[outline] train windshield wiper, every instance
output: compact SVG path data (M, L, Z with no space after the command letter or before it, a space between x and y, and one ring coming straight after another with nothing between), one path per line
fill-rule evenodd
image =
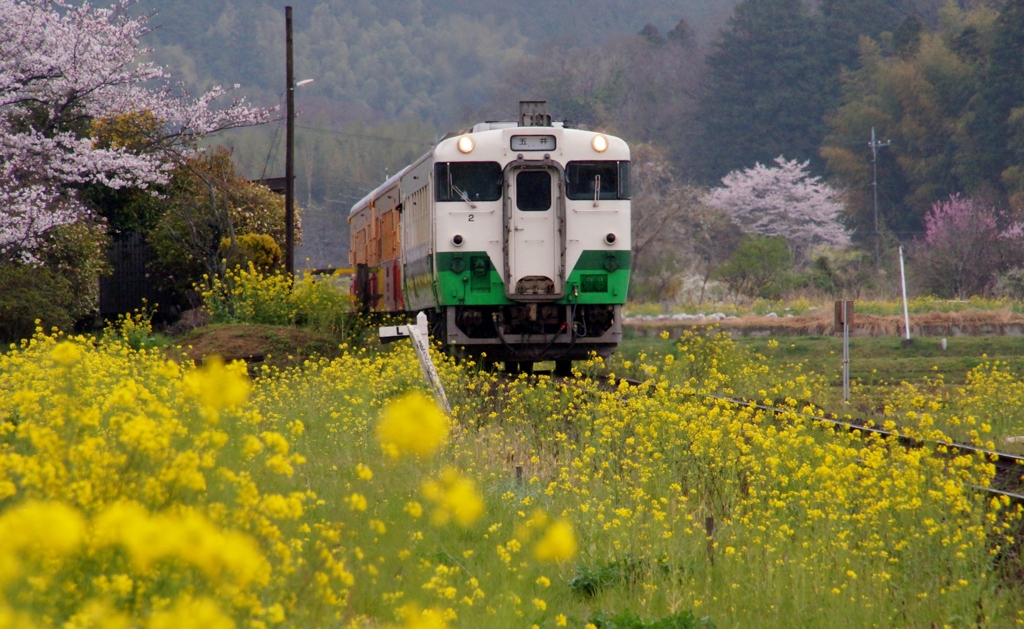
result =
M471 201L466 192L462 191L457 185L452 184L451 187L462 200L469 204L471 208L475 209L477 207L476 204Z

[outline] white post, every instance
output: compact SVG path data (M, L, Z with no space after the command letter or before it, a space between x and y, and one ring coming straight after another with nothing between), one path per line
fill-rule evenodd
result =
M848 301L843 300L842 305L843 329L843 402L844 408L849 404L850 396L850 364L849 341L849 322Z
M426 380L430 386L437 402L447 414L451 415L451 408L438 373L429 353L429 337L428 320L425 313L421 312L417 314L417 323L403 326L395 326L381 327L378 332L383 343L408 337L411 341Z
M908 306L907 302L905 274L902 247L901 245L899 248L899 255L901 279L904 316L905 324L905 340L906 344L910 344L910 332Z

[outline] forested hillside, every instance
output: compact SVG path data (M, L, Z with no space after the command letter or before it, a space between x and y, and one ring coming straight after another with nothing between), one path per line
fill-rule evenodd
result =
M635 33L649 23L665 31L685 17L690 23L712 30L723 22L736 0L611 0L599 2L564 0L517 2L454 0L423 2L416 0L293 0L297 73L318 79L316 86L308 88L309 98L319 99L318 106L342 118L370 113L386 117L415 117L446 126L460 121L466 110L482 106L511 63L553 41L601 43L611 36ZM187 83L222 82L242 84L253 96L274 99L284 83L284 2L214 0L201 3L184 0L160 2L152 40L163 63L180 68Z
M1024 109L1024 0L691 0L503 2L384 0L379 1L295 0L296 78L316 80L298 91L298 187L309 224L330 227L307 230L306 252L333 263L344 246L344 217L353 201L424 150L441 134L477 120L513 117L519 98L547 99L554 117L620 134L633 144L648 143L671 172L673 185L715 186L725 174L783 157L809 162L809 170L845 192L844 221L857 245L908 242L923 235L928 209L951 194L981 195L985 201L1015 212L1024 197L1023 131ZM269 106L280 102L283 91L284 7L262 2L172 0L160 5L151 39L155 57L197 88L216 82L239 82L252 101ZM281 175L283 131L275 124L225 137L243 174L252 177ZM876 235L872 152L868 144L873 127L878 135L878 226ZM700 198L661 188L655 196Z
M293 0L297 79L316 79L297 93L297 191L306 211L305 255L321 266L343 262L347 209L364 193L424 151L437 136L478 119L514 117L520 98L545 98L553 102L555 116L591 124L607 120L604 103L571 92L580 82L565 82L564 71L603 81L607 71L620 72L594 51L609 47L628 60L634 42L624 41L649 24L667 34L684 18L694 42L700 32L708 40L727 18L736 0L613 0L593 3L568 0L519 2L452 0L421 2L414 0ZM281 103L284 83L284 3L170 0L159 4L148 43L155 48L154 57L177 73L176 78L195 89L218 83L239 83L249 100L268 106ZM233 158L248 177L283 175L283 129L271 125L218 138L236 149ZM671 84L649 89L665 71L655 67L623 75L631 80L605 96L644 90L650 104L661 108L660 121L649 128L623 119L623 129L640 139L670 135L681 141L687 131L665 118L673 116ZM664 63L676 66L693 58L665 56Z

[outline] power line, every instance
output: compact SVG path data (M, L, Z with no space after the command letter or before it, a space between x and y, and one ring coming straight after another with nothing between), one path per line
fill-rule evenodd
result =
M302 125L295 125L300 129L332 134L337 135L354 137L390 143L411 145L412 146L432 146L433 143L426 141L411 143L407 140L392 138L387 138L376 135L358 133L346 131L342 131Z
M266 179L266 172L269 166L272 156L276 157L278 145L278 138L281 127L281 120L278 120L278 124L276 125L274 134L270 146L268 147L268 151L264 167L262 172L261 179Z

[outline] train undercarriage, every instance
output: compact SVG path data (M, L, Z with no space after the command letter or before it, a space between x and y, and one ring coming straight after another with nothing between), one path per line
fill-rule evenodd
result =
M593 353L603 357L609 356L622 339L621 305L584 305L537 303L523 303L511 305L472 307L448 307L429 313L434 337L442 340L455 354L491 362L504 362L508 371L530 371L535 362L556 361L556 371L566 373L571 367L571 361L587 359Z

